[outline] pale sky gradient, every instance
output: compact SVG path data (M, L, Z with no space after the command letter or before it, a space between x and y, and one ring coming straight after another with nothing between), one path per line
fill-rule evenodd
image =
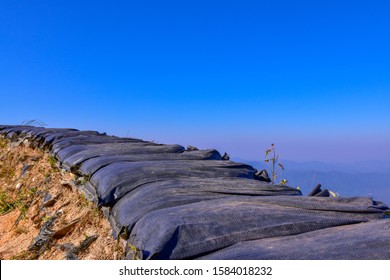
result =
M389 160L390 154L390 1L384 1L111 1L24 1L7 1L0 2L0 86L1 100L0 123L19 124L25 120L40 119L52 127L72 127L82 129L92 129L122 136L126 135L166 143L189 144L203 148L216 148L237 157L252 159L263 158L264 149L274 142L284 158L300 161L312 160L338 162L374 159Z

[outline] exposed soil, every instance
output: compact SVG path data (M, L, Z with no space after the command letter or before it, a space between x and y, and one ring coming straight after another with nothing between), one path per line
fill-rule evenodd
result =
M74 175L66 172L57 167L54 159L41 150L30 147L28 140L18 145L0 137L0 259L120 259L123 254L123 243L113 239L110 225L99 209L91 202L87 201L84 197L71 182L77 179Z

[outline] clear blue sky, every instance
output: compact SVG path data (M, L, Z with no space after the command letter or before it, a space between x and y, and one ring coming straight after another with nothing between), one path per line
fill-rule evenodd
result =
M1 98L0 123L19 124L25 120L39 119L52 127L73 127L81 129L93 129L122 136L127 135L165 143L191 144L203 148L217 148L234 156L249 159L262 159L266 148L271 142L275 143L283 158L294 160L347 161L390 158L390 1L244 1L201 1L25 1L1 0L0 5L0 90Z

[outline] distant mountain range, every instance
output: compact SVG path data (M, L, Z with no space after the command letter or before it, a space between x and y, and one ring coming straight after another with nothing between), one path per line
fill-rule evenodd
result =
M323 187L331 190L337 193L341 196L347 197L354 196L367 196L372 197L376 200L384 202L390 206L390 161L363 161L351 164L338 164L319 162L318 161L306 162L282 161L286 170L280 173L278 169L278 180L287 179L288 181L287 185L294 187L299 186L304 194L309 193L316 184L321 183ZM269 169L264 162L247 160L240 158L232 158L232 160L248 164L258 169Z

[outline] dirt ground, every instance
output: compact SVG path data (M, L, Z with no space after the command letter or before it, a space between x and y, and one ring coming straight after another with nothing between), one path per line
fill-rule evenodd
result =
M56 161L46 153L41 150L30 147L27 141L20 145L16 145L3 138L0 138L0 259L87 259L94 260L121 259L123 255L123 241L114 240L111 233L111 228L107 220L99 209L91 202L87 201L71 181L81 180L73 175L62 170L56 166Z

